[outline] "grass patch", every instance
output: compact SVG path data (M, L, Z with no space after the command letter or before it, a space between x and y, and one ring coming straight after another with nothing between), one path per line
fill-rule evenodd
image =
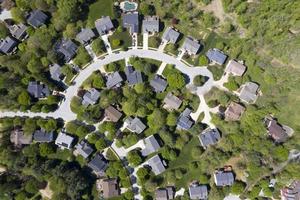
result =
M91 4L89 8L88 21L89 25L95 26L94 25L94 23L95 21L103 16L108 16L113 17L113 0L97 0L95 3Z
M115 33L111 36L109 38L110 43L112 44L112 48L115 49L122 47L127 48L131 46L132 46L132 39L128 31L125 31L121 32L115 31ZM113 46L113 42L111 41L115 40L116 39L120 40L120 45L118 46Z
M53 159L57 159L65 161L72 161L74 158L74 154L73 156L72 151L65 149L66 150L57 149L56 153L50 154L49 153L48 158Z
M222 66L212 65L214 66L208 66L208 70L210 70L213 75L214 80L220 80L224 72L224 70Z

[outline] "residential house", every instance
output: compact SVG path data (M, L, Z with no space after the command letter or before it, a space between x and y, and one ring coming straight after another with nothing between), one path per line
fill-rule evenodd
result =
M100 36L107 34L114 29L114 26L109 16L105 16L101 17L102 18L96 20L95 22L95 26Z
M78 47L72 40L68 39L63 39L55 44L55 49L59 56L63 57L62 58L65 62L69 62L76 54Z
M236 121L240 120L241 117L245 110L245 107L235 102L231 102L229 106L227 108L225 112L225 120L230 121Z
M170 92L166 95L166 96L163 101L164 103L164 108L168 109L169 110L178 110L182 103L182 100L177 97Z
M162 40L169 43L175 44L179 38L180 34L181 33L177 31L170 27L168 27L165 31L162 36Z
M138 134L142 133L146 128L146 124L145 126L144 123L137 117L133 118L129 117L125 120L124 124L125 122L125 127L132 132L134 132Z
M82 156L82 157L86 159L91 155L94 150L90 144L86 141L85 140L81 140L78 144L75 145L75 152L74 150L75 155L79 155L78 154Z
M33 82L29 82L29 84L27 88L28 93L35 98L44 98L50 95L50 92L47 85L43 84L40 83L36 81L31 81Z
M88 167L90 167L96 175L102 177L100 176L104 176L105 172L105 170L106 170L108 166L108 162L107 161L102 154L97 153L91 160L88 164Z
M122 117L122 113L112 106L110 106L106 108L105 111L105 116L108 121L116 122L120 120L119 119Z
M21 41L27 37L28 36L27 31L27 26L21 23L19 24L15 24L11 26L8 27L10 28L8 28L12 36L17 39Z
M27 23L34 27L35 28L37 28L45 24L48 19L48 17L45 13L40 10L35 10L31 12L27 20Z
M198 40L195 39L189 36L190 37L186 37L182 47L181 49L186 52L190 55L196 55L199 51L201 47L201 45Z
M234 182L234 175L231 171L221 170L217 170L214 174L214 179L216 186L231 186Z
M163 92L166 88L168 84L166 80L157 75L150 81L150 84L156 93L158 93Z
M159 17L157 16L146 16L143 21L142 24L142 32L145 33L158 33L159 31Z
M38 129L40 130L36 130L33 135L34 141L41 143L46 143L53 142L54 140L54 135L53 131L49 132L47 132L43 129Z
M152 171L155 175L158 175L162 173L166 170L165 166L164 161L162 161L160 157L157 155L154 156L147 161L148 165L151 167Z
M177 122L177 127L184 130L189 130L192 126L194 123L195 122L191 119L190 115L192 111L188 108L186 108L180 115Z
M239 96L240 100L241 100L249 104L253 103L257 100L258 96L259 85L253 82L248 82L241 86L242 87L238 90L240 91Z
M131 13L127 13L123 15L123 27L129 29L130 34L138 33L139 31L139 16L138 12L135 12Z
M160 188L155 191L155 200L173 200L175 195L174 188L172 187L168 187L164 188Z
M210 49L206 54L206 55L210 62L217 63L215 64L223 65L225 63L228 56L226 55L221 51L215 48L214 49Z
M21 147L24 145L27 145L32 143L32 136L31 134L25 135L23 131L19 128L15 128L11 133L10 135L10 139L11 143L13 143L15 146L16 147L20 148Z
M284 187L284 188L280 190L281 198L281 200L300 200L300 181L298 180L296 180L292 182L288 187Z
M61 66L57 64L54 64L50 66L49 69L50 74L52 79L59 82L63 79L64 75L62 73L62 68Z
M286 141L288 137L288 135L286 131L275 119L267 117L265 120L265 124L267 128L269 136L277 143L281 143Z
M86 106L86 107L90 105L94 105L99 99L100 97L100 93L97 89L93 88L90 89L90 90L85 93L82 99L82 105Z
M17 47L18 43L15 39L9 36L8 35L5 39L1 39L0 42L0 49L1 53L8 54L14 53Z
M74 141L74 138L71 136L70 136L63 132L60 132L58 135L57 139L56 137L55 143L59 148L64 149L71 149L73 141Z
M109 73L111 74L107 75L107 80L106 85L108 89L115 87L119 87L121 84L121 83L123 80L119 72L115 72L113 73Z
M147 156L151 154L152 153L156 152L160 147L159 143L158 142L154 136L155 135L152 135L144 139L145 148L143 149L142 149L141 153L143 156Z
M88 28L84 28L86 29L83 29L77 34L76 39L78 41L82 44L85 45L91 42L93 38L97 37L96 36L93 30Z
M102 190L103 194L103 198L107 199L119 196L120 195L120 191L117 180L116 178L112 178L108 179L105 179L101 181Z
M234 60L230 60L227 65L224 72L229 73L235 76L241 76L245 73L246 69L246 66L241 63Z
M208 190L206 185L199 185L195 183L194 183L189 186L189 193L190 199L195 200L204 200L208 199Z
M199 138L200 142L204 149L206 149L209 145L213 145L217 143L220 140L221 136L219 130L217 128L211 129L212 128L208 128L202 132L199 136Z
M142 74L140 71L134 70L135 69L131 66L126 66L125 68L125 72L128 84L129 85L131 86L139 83L143 83Z

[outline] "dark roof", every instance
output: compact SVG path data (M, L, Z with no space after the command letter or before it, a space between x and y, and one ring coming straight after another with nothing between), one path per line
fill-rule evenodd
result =
M105 179L102 181L103 197L106 199L119 196L120 194L120 192L118 184L117 179L113 178L115 179Z
M19 23L21 24L15 24L11 26L9 26L9 29L12 36L17 39L20 40L24 39L27 35L26 29L27 31L27 26L23 25L25 24Z
M107 160L106 160L102 154L96 154L92 160L88 163L88 166L97 174L103 174L107 168L108 166Z
M152 33L159 32L159 17L157 16L146 16L143 21L142 27L143 33L148 33L148 32Z
M214 173L214 178L216 186L229 186L233 184L234 182L234 176L232 172L228 171L218 171Z
M141 152L143 156L146 156L157 151L160 147L160 146L155 137L153 136L155 135L152 135L144 139L145 148L144 149L143 148Z
M27 20L28 24L29 24L34 27L37 28L42 25L45 24L45 23L48 18L48 16L43 12L39 10L35 10L31 12Z
M78 47L72 40L66 39L62 39L61 41L56 44L56 50L58 54L62 55L65 62L69 62L76 54Z
M159 92L163 92L166 88L168 84L166 80L157 75L150 81L150 85L153 87L154 91L158 93Z
M217 49L210 49L206 54L206 55L211 62L214 62L220 65L224 64L227 58L227 55L226 55L221 51Z
M242 115L245 110L245 107L237 103L233 102L232 101L226 110L225 113L225 119L228 121L236 121L240 119Z
M128 83L128 85L136 85L134 84L142 83L143 81L142 77L142 73L139 71L134 70L132 66L126 66L125 68L125 72Z
M112 106L109 106L109 107L105 109L105 115L108 119L109 120L113 122L117 122L122 116L122 113Z
M167 187L165 188L160 188L155 191L155 199L158 200L173 200L174 198L174 188L172 187Z
M299 180L295 180L287 187L283 187L285 188L281 189L280 194L281 192L281 199L284 200L299 200L300 198L300 182Z
M176 43L180 35L181 34L177 31L170 27L168 27L163 34L162 39L174 44Z
M192 126L194 122L193 121L190 116L191 112L192 111L188 108L186 108L183 112L179 117L179 118L177 122L178 127L185 130L189 130Z
M52 64L49 68L49 71L52 79L56 81L61 81L61 80L63 76L62 71L61 72L62 67L60 65L56 64L53 65Z
M220 139L221 137L219 132L218 129L214 128L214 129L209 128L205 130L199 135L199 138L201 145L205 148L209 146L210 145L216 144Z
M208 197L208 190L206 185L191 185L189 188L189 193L190 199L194 200L201 199L207 199Z
M201 46L201 44L195 39L189 36L188 38L187 36L183 44L182 49L186 51L190 54L196 55L198 52Z
M113 29L114 29L114 26L109 16L107 16L103 17L105 16L101 17L101 18L96 20L95 23L96 28L99 34L99 35L103 35L106 34Z
M3 53L7 54L11 53L14 49L16 46L17 48L18 43L15 39L9 36L5 37L7 38L1 40L0 47L0 51Z
M31 95L35 98L43 98L47 97L50 93L47 85L39 83L40 82L34 81L33 82L29 82L29 84L27 90L30 95Z
M279 143L283 142L287 140L288 136L285 129L274 119L270 119L272 120L267 120L266 123L269 134L275 141Z
M130 33L138 33L139 27L139 14L136 12L132 13L127 13L123 15L123 27L126 28L130 29Z
M91 153L95 150L92 148L93 147L89 145L87 141L83 140L82 140L76 145L75 146L76 152L85 158L85 159L91 155Z
M86 29L82 29L81 32L78 33L76 37L77 41L78 41L82 44L85 44L89 42L96 36L93 30L88 28L84 28Z
M41 130L37 130L34 132L34 136L33 136L35 141L38 142L50 142L54 141L54 135L52 131L51 132L47 132L43 129L39 129Z

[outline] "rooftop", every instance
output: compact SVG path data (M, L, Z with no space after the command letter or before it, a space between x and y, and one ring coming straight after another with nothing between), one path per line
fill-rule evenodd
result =
M148 163L150 167L151 167L154 174L157 175L158 175L164 172L165 171L165 167L162 161L158 155L156 155L154 156L148 160Z
M123 80L120 74L118 73L120 72L115 72L113 73L112 73L107 76L107 80L106 85L108 89L115 87L118 87L121 83Z
M274 119L268 119L265 121L267 128L269 134L275 142L280 143L281 143L287 140L288 136L286 130Z
M233 184L234 182L234 176L232 172L228 171L216 171L214 174L214 178L216 186L229 186Z
M120 194L119 188L118 184L117 179L113 178L115 179L104 179L102 182L103 196L105 199L119 196Z
M60 82L63 76L62 71L61 72L62 67L60 65L56 64L53 64L55 65L51 65L49 68L49 71L52 79L59 82L59 80Z
M37 28L45 24L45 23L48 18L48 16L43 12L39 10L35 10L31 12L27 20L28 25L29 24L35 28Z
M132 66L126 66L125 68L125 72L128 83L128 85L136 85L134 84L142 83L143 81L142 77L142 73L139 71L134 70Z
M62 39L61 41L56 44L56 50L59 54L64 57L63 58L65 62L69 62L76 54L78 47L72 40L68 39Z
M43 129L39 129L41 130L37 130L35 131L33 136L35 141L38 142L50 142L54 141L54 136L53 132L47 132Z
M0 51L5 54L9 54L9 53L13 52L13 50L17 47L18 43L15 39L9 36L8 35L5 39L1 39L0 47Z
M58 135L58 136L55 141L55 144L59 146L60 148L65 149L70 149L72 146L72 142L73 144L74 139L73 137L66 134L62 132L61 131Z
M157 75L150 81L150 84L154 90L155 92L160 93L158 92L163 92L166 88L168 84L166 80Z
M159 17L157 16L146 16L143 21L142 28L142 32L145 33L154 33L159 32Z
M230 60L227 65L225 69L225 72L233 74L235 76L241 76L245 73L246 69L246 68L247 67L242 64L234 60Z
M124 28L128 28L131 34L134 33L138 33L139 29L139 14L136 12L132 12L134 13L127 13L123 15L123 26Z
M208 190L206 185L193 185L189 186L189 193L190 199L194 200L203 199L207 199L208 197Z
M86 159L87 158L91 155L94 150L91 145L89 145L87 141L83 140L82 140L77 144L75 145L75 149L76 153L80 154L82 156Z
M84 106L93 105L97 102L100 97L100 93L97 89L93 88L92 88L84 94L83 98L82 103Z
M251 103L255 103L258 97L258 93L259 85L253 82L248 82L241 86L239 97L241 100L249 104Z
M142 133L146 128L146 124L145 126L142 121L137 117L133 118L129 117L125 120L126 128L133 132L134 132L138 134Z
M105 115L108 120L113 122L117 122L122 116L122 113L112 106L110 106L106 108L105 111Z
M21 23L19 24L15 24L11 26L9 26L9 28L11 35L15 38L19 40L23 40L27 35L26 29L27 31L27 26Z
M188 38L187 36L183 44L182 49L186 51L188 54L192 55L196 55L200 49L201 45L197 40L189 36Z
M174 194L175 196L174 189L173 187L167 187L165 188L160 188L155 191L155 199L158 200L170 200L174 199Z
M152 135L144 139L145 148L141 151L142 155L145 156L146 156L157 151L160 147L160 146L155 137L153 136L155 135Z
M42 84L36 81L32 81L34 82L29 82L29 84L27 88L28 93L31 95L35 98L44 98L50 95L50 92L47 85Z
M219 50L214 48L214 49L207 50L209 51L206 54L207 58L211 61L210 62L218 63L216 64L222 65L224 64L228 56L223 53L223 52Z
M108 166L108 162L107 161L102 154L97 153L91 160L88 164L88 165L96 174L101 176L102 175L103 175Z
M195 122L191 119L190 115L192 111L188 108L186 108L181 114L178 119L177 123L178 127L185 130L189 130L192 126L194 123Z
M225 112L225 119L228 121L235 121L240 120L241 117L244 111L245 111L245 107L237 103L233 102L231 102L229 106L227 108Z
M93 30L88 28L84 28L86 29L83 29L77 34L76 39L78 41L82 44L86 44L88 43L96 36Z
M95 23L96 28L99 34L100 35L104 35L106 34L113 29L114 29L114 26L112 22L110 17L108 16L105 16L101 17L102 18L96 20Z
M168 27L163 34L162 39L170 43L171 43L175 44L177 41L180 35L180 33L172 28L170 27Z
M23 130L19 129L16 129L12 131L10 135L10 139L11 143L13 143L15 146L20 147L23 145L31 144L32 142L32 136L31 134L27 135L24 134Z
M199 135L199 139L201 144L204 148L206 148L210 145L216 144L220 139L221 137L219 132L218 129L214 128L216 129L214 129L209 128L205 130Z
M183 100L181 100L170 92L166 95L166 96L163 101L165 105L166 108L172 110L174 109L175 110L179 109L180 105L181 107L182 101Z

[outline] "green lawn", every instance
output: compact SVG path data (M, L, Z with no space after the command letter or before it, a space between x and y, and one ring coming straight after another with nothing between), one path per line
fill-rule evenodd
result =
M97 0L96 2L90 5L89 10L88 18L88 22L91 26L92 23L93 25L95 20L101 18L101 16L108 16L113 17L113 0Z
M132 45L132 39L128 31L125 31L121 32L115 31L113 35L109 37L109 40L112 46L112 49L115 49L123 47L127 48ZM118 46L113 46L112 41L115 39L119 39L121 42L122 43Z

